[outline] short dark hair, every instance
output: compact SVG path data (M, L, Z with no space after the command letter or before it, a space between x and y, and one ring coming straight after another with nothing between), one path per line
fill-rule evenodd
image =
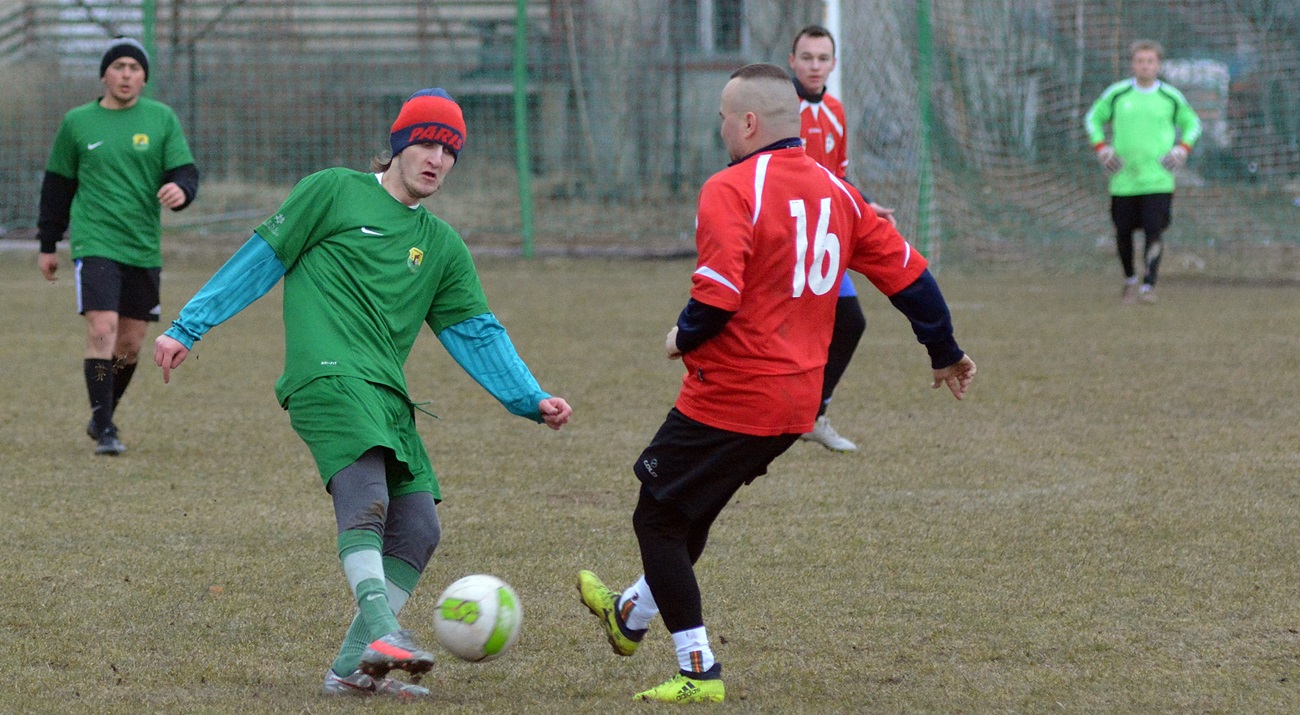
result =
M730 79L773 79L789 83L789 77L786 71L777 65L768 63L752 63L739 68L730 75Z
M804 37L824 37L830 40L832 44L832 54L834 55L836 51L836 42L830 30L821 25L814 24L807 26L800 30L792 42L791 53L792 55L796 54L797 45L800 39Z

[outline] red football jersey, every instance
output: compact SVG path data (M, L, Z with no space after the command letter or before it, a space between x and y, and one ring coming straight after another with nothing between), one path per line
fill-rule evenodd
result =
M698 260L690 295L700 302L735 313L722 332L683 356L687 372L675 407L690 418L720 429L760 436L811 432L821 397L822 374L832 333L839 283L847 267L865 275L884 295L891 296L916 281L928 264L887 221L877 217L854 188L841 181L797 147L760 152L714 175L703 186L699 200L696 237Z
M805 151L820 164L829 169L839 178L845 178L847 174L848 162L845 113L839 100L827 93L818 104L801 99L800 110L801 126L800 135L805 144Z

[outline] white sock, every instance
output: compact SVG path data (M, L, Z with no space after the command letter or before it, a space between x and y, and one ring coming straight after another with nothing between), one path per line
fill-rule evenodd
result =
M689 673L701 673L710 669L715 663L714 655L709 645L705 626L672 633L680 670Z
M390 580L386 579L386 583L389 603L391 609L395 615L399 614L402 609L407 602L410 595L400 587Z
M659 610L643 574L636 582L623 592L619 602L619 607L623 614L625 625L631 630L646 630L651 620L658 615ZM631 608L626 607L630 602Z
M350 554L342 559L342 567L354 596L361 582L373 579L387 582L384 573L381 554L378 550L362 549Z

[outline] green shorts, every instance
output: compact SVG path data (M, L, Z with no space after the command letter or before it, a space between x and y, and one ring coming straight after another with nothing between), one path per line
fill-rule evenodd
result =
M392 389L357 378L334 376L326 376L315 379L289 395L285 403L294 430L310 449L325 484L342 469L352 464L365 452L375 447L385 447L390 451L385 460L389 497L427 491L440 501L440 489L427 452L415 426L413 406L407 398Z

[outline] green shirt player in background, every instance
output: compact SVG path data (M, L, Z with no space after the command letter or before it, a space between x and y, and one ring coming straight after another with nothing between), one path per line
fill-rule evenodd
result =
M1126 305L1138 301L1155 303L1155 288L1162 249L1161 234L1171 221L1172 198L1175 184L1173 171L1182 166L1201 133L1201 122L1184 97L1177 89L1157 79L1164 48L1154 41L1140 40L1131 44L1130 53L1134 76L1111 85L1098 98L1085 117L1086 130L1101 164L1110 173L1111 215L1116 229L1117 249L1125 277L1122 300ZM1145 240L1144 260L1145 270L1140 290L1134 268L1133 233L1140 228ZM1111 140L1107 141L1104 127L1111 126Z
M416 426L403 368L422 325L427 324L457 362L512 413L560 430L572 413L566 401L543 392L488 306L466 244L449 225L418 204L441 188L464 144L466 131L461 108L441 88L417 91L404 104L390 133L391 160L373 162L371 174L336 167L306 177L293 190L280 208L184 307L170 329L155 341L155 359L166 383L200 337L284 280L285 367L275 389L294 430L310 448L335 509L338 554L358 609L323 684L325 694L388 695L403 698L428 696L428 689L387 676L392 669L407 670L415 681L433 666L433 656L398 625L397 616L429 562L442 534L436 506L442 494Z
M92 414L86 433L97 441L96 454L117 455L125 451L112 416L134 373L148 323L160 319L161 232L160 205L178 211L189 205L197 193L199 176L176 114L167 106L141 95L150 70L145 48L129 37L113 40L101 60L100 76L106 90L103 97L68 111L58 129L42 186L38 227L40 246L38 265L47 280L54 282L59 265L56 245L70 225L71 256L74 261L78 312L84 316L87 327L84 373Z

